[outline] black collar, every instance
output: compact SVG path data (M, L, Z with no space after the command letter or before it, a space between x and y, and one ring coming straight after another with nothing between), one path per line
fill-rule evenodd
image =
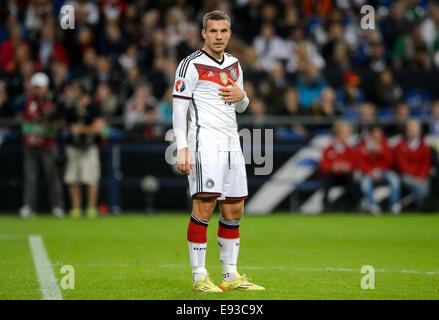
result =
M215 58L210 55L202 49L201 50L204 54L215 62L219 64L220 65L222 65L225 59L225 54L224 52L223 57L221 61L219 61Z

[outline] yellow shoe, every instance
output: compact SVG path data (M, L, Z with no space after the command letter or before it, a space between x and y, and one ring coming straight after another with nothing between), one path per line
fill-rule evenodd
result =
M74 219L77 219L81 217L82 213L81 209L79 207L75 207L71 209L70 208L69 215L70 217Z
M205 275L200 277L200 280L194 283L192 289L193 291L206 292L222 292L222 290L211 281L208 275Z
M248 281L248 279L244 273L242 276L238 273L235 280L231 282L229 282L222 280L220 287L223 290L265 290L265 288L261 286L252 283Z
M93 219L98 217L98 212L96 208L97 207L88 207L86 211L86 214L89 219Z

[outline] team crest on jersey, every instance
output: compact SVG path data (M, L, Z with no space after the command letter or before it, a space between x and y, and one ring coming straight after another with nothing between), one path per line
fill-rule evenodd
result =
M238 77L237 72L235 68L231 68L230 73L231 76L234 81L237 81Z
M183 92L185 89L185 84L183 80L178 80L175 84L175 88L177 92Z
M227 74L228 73L222 72L220 74L220 78L223 84L225 85L227 84L229 80Z
M214 181L210 178L209 177L205 184L206 188L209 189L213 189L215 185Z

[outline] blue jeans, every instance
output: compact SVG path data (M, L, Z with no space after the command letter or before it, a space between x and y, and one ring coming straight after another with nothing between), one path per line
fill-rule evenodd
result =
M417 204L419 205L421 204L423 199L428 195L429 191L429 182L428 178L427 178L420 180L410 175L406 174L405 174L403 175L402 176L402 181L405 186L409 188L411 192L415 195Z
M388 170L390 171L383 171L381 175L381 179L377 181L373 179L371 175L364 175L361 182L361 188L364 195L369 203L370 204L375 204L376 202L373 196L373 191L376 183L383 183L387 184L390 188L391 192L390 197L390 204L392 205L398 203L400 199L400 180L398 176L395 172Z

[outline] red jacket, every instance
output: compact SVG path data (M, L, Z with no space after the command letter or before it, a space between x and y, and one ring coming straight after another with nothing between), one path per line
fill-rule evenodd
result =
M49 100L38 101L31 97L26 102L24 115L23 132L23 144L27 146L40 147L47 149L53 148L56 144L56 138L52 135L48 135L50 130L43 133L37 130L39 129L43 130L46 128L44 124L46 121L50 121L50 116L54 111L55 105Z
M322 159L320 165L321 173L324 174L331 172L338 174L333 171L333 164L337 162L344 162L348 163L349 167L348 172L352 172L355 168L356 164L356 155L355 151L352 147L343 144L334 140L328 147L324 149Z
M392 149L388 145L386 139L383 139L381 145L381 149L378 153L368 149L366 140L362 140L357 148L358 164L359 169L365 174L369 174L375 169L388 170L392 168L394 163L394 159Z
M413 150L410 149L406 140L403 140L395 147L394 154L397 169L401 173L408 174L415 177L420 178L425 178L429 175L431 164L431 151L430 147L426 145L425 141L422 139L417 149Z

